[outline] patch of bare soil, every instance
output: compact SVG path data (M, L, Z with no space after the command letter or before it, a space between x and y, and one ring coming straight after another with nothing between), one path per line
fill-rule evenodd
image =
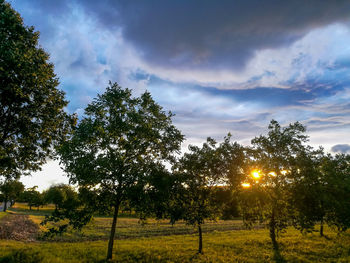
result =
M0 224L0 239L8 239L20 241L35 241L38 236L39 226L29 219L28 215L10 214L1 219Z

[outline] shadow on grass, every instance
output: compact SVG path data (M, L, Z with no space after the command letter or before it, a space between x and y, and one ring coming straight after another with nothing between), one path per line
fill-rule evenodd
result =
M281 254L280 251L279 247L278 245L274 247L273 251L274 255L273 256L273 260L277 263L285 263L287 262Z

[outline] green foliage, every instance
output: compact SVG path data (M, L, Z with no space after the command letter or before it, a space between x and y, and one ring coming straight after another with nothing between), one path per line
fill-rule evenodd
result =
M67 115L63 109L67 104L64 98L64 93L56 88L59 83L52 64L48 62L49 56L38 44L39 33L34 31L34 28L25 26L19 14L12 9L10 5L2 0L0 4L0 117L0 175L9 178L17 178L22 174L38 170L48 157L53 157L53 148L68 131L76 119Z
M171 209L176 214L171 214L173 221L180 218L185 220L189 224L198 226L199 236L199 253L202 253L202 231L201 226L207 218L213 220L218 217L220 209L217 202L216 195L218 184L226 184L230 183L235 188L242 177L241 170L241 165L243 162L243 149L239 144L230 142L230 136L224 138L224 142L218 145L215 140L208 138L201 148L200 147L189 145L190 152L184 154L175 167L175 173L181 178L178 182L180 184L172 197L172 205L176 207Z
M60 185L55 185L51 186L48 190L43 193L44 194L44 198L46 203L51 203L55 205L56 210L58 210L64 207L68 207L70 205L74 205L73 203L75 202L77 198L77 194L73 188L69 185L63 184L58 184Z
M205 218L214 218L218 216L217 194L218 190L217 184L231 184L235 189L242 178L241 167L244 157L243 148L239 144L230 142L230 136L226 137L224 142L218 145L213 139L208 138L201 148L196 146L189 146L190 152L184 154L175 168L175 173L182 177L179 181L182 186L179 196L175 198L180 201L179 205L183 207L184 214L183 218L191 224L203 224Z
M213 189L213 193L215 202L218 207L220 211L221 218L225 220L228 220L240 217L240 209L239 207L237 191L233 191L231 190L233 189L228 186L218 186L214 188Z
M300 169L301 168L299 161L308 156L313 149L305 144L309 140L305 134L305 127L297 122L286 127L282 128L277 121L272 120L269 126L269 131L266 137L262 135L252 140L252 148L249 149L250 155L250 170L246 171L247 176L246 181L250 183L251 187L242 192L241 198L244 221L250 224L258 221L263 222L267 222L269 227L271 240L275 248L277 248L276 236L286 228L291 221L291 211L293 208L290 204L293 184L301 178ZM260 174L260 178L254 178L251 173L253 168Z
M81 230L81 228L91 221L92 216L93 212L91 203L95 202L93 192L88 193L82 189L79 194L74 191L73 188L68 185L60 185L52 186L48 191L48 198L55 198L54 201L58 203L55 204L55 209L50 215L46 215L44 220L40 223L43 227L49 223L55 223L68 220L67 222L49 227L48 231L44 233L44 237L49 237L51 238L58 234L61 235L70 227L76 230Z
M159 105L155 102L147 91L139 97L132 97L131 90L122 88L115 83L110 85L104 94L98 96L85 110L85 117L80 121L73 134L59 149L61 160L72 183L77 183L79 186L95 192L97 196L104 196L104 204L114 208L114 219L111 231L111 243L113 243L114 230L120 203L129 199L130 195L134 195L135 189L143 189L147 183L147 179L155 168L164 166L164 161L170 162L174 160L173 154L179 151L183 137L171 122L172 113L165 113Z
M6 203L9 201L13 204L19 197L22 192L24 191L24 184L16 180L7 179L2 183L0 185L0 193L1 191L3 198L4 203L5 201L5 207L4 211L6 211Z
M319 222L321 222L321 230L322 228L326 213L328 200L329 197L327 189L325 188L327 179L322 167L326 163L329 156L324 156L321 148L319 151L309 152L309 154L301 156L298 161L298 173L299 175L298 180L295 180L290 188L292 193L291 196L291 206L293 209L293 225L302 232L309 232L314 231L314 226Z
M326 196L324 201L325 213L325 220L330 226L334 226L339 231L344 231L350 228L350 155L339 154L333 157L329 156L322 164L321 171L323 175L323 190L322 195Z
M40 192L36 190L37 188L37 186L33 186L35 187L29 188L22 193L20 199L25 202L27 202L30 209L34 206L35 207L40 208L38 207L44 204L44 197Z

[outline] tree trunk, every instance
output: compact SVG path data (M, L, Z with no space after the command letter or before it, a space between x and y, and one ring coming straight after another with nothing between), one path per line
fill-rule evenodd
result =
M202 233L201 224L198 224L198 229L199 239L199 243L198 252L199 254L203 254L203 250L202 247L203 249L202 238Z
M4 201L4 207L3 211L6 212L7 208L7 198L5 198Z
M272 211L271 220L269 224L269 228L270 236L272 243L274 249L276 250L278 249L278 245L276 239L276 232L275 225L276 227L275 217L275 213L274 208Z
M120 202L118 201L114 207L115 210L114 211L113 220L111 228L110 236L108 244L107 259L107 260L111 260L112 258L112 254L114 241L116 226L117 222L117 218L119 209Z
M324 235L323 231L324 229L324 221L322 216L321 220L320 225L321 223L320 228L320 236L323 237Z

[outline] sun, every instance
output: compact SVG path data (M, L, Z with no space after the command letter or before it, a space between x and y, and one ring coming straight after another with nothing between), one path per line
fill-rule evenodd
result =
M261 171L256 170L255 169L252 173L253 178L258 179L261 177L260 172Z

